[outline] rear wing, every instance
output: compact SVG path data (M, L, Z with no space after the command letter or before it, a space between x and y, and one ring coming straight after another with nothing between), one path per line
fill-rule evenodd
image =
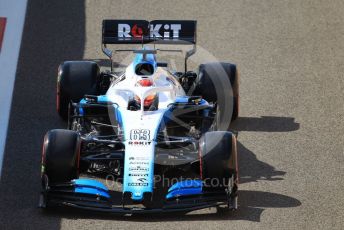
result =
M193 45L192 49L186 52L185 57L185 73L187 70L187 59L196 52L196 29L197 21L191 20L155 20L151 21L141 20L103 20L102 27L102 49L105 55L112 59L112 51L106 48L106 44L146 44L150 43L155 44ZM129 50L120 50L123 51L131 51Z
M196 21L188 20L156 20L152 21L140 20L103 20L102 33L102 44L145 44L153 42L157 44L196 44Z

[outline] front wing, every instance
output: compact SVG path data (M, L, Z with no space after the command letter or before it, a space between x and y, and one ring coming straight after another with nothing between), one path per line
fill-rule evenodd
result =
M48 207L61 206L69 207L93 211L97 211L110 213L125 214L154 213L187 212L212 207L216 207L225 205L231 209L236 207L231 207L233 194L223 190L210 192L211 191L202 191L199 186L201 182L190 183L186 186L182 183L178 183L170 188L162 205L157 208L148 208L138 204L133 204L125 205L123 193L116 193L114 194L110 191L101 183L97 181L86 179L78 179L67 183L55 184L50 186L46 186L41 193L40 198L39 207L44 208ZM118 196L120 202L114 202L114 196Z

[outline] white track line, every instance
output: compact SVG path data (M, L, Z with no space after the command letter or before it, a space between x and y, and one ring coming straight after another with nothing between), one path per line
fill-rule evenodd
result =
M0 103L1 107L0 114L0 177L1 175L1 171L4 154L7 132L12 99L13 90L18 60L23 29L27 4L27 0L0 0L0 17L3 17L7 18L6 26L3 39L2 46L0 53Z

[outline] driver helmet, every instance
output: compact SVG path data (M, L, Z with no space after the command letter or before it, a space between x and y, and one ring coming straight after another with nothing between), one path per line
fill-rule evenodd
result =
M153 93L147 96L146 97L144 101L144 109L150 109L154 102L157 97L157 93ZM142 79L137 82L137 84L143 87L149 87L153 86L153 83L151 79L147 78L148 79ZM135 100L135 102L139 105L141 105L141 99L136 94L134 98Z

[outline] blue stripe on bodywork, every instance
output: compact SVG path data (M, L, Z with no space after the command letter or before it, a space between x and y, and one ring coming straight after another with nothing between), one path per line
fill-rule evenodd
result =
M96 181L97 180L85 179L76 179L71 182L73 183L75 187L74 192L77 193L87 194L101 196L108 198L110 198L109 191L107 187L100 182Z
M101 96L97 96L97 102L99 103L103 103L105 104L109 102L109 100L107 96L105 95L99 95ZM88 101L84 98L83 98L78 102L81 104L86 104Z
M88 101L84 99L86 98L82 98L79 103L82 104L86 104L87 102Z
M101 96L97 96L97 102L103 104L105 104L109 102L108 97L105 95L99 95ZM88 101L84 98L82 98L79 102L80 105L84 105L88 103ZM84 109L81 107L79 107L79 115L83 116L84 114Z
M101 95L97 97L98 104L99 103L104 103L104 104L108 102L109 102L108 97L105 95Z
M183 196L198 195L202 194L202 190L203 182L200 180L187 180L179 182L178 182L169 188L168 193L166 196L166 199L170 199L179 197Z
M95 180L89 179L83 178L85 179L76 179L72 181L75 184L73 185L80 186L86 186L95 187L101 189L105 191L108 191L108 189L105 185L100 182Z
M188 96L178 96L180 97L176 97L175 102L176 103L188 103L188 101L190 97ZM201 99L200 103L196 105L203 105L207 103L207 101L203 99Z
M202 188L202 184L203 184L202 180L183 180L185 181L181 181L174 184L168 189L168 193L169 192L180 189L187 188L200 188L198 187Z
M110 195L106 192L105 192L102 190L95 188L88 187L84 187L80 186L81 187L76 187L74 191L76 193L86 194L100 196L108 198L110 198Z

